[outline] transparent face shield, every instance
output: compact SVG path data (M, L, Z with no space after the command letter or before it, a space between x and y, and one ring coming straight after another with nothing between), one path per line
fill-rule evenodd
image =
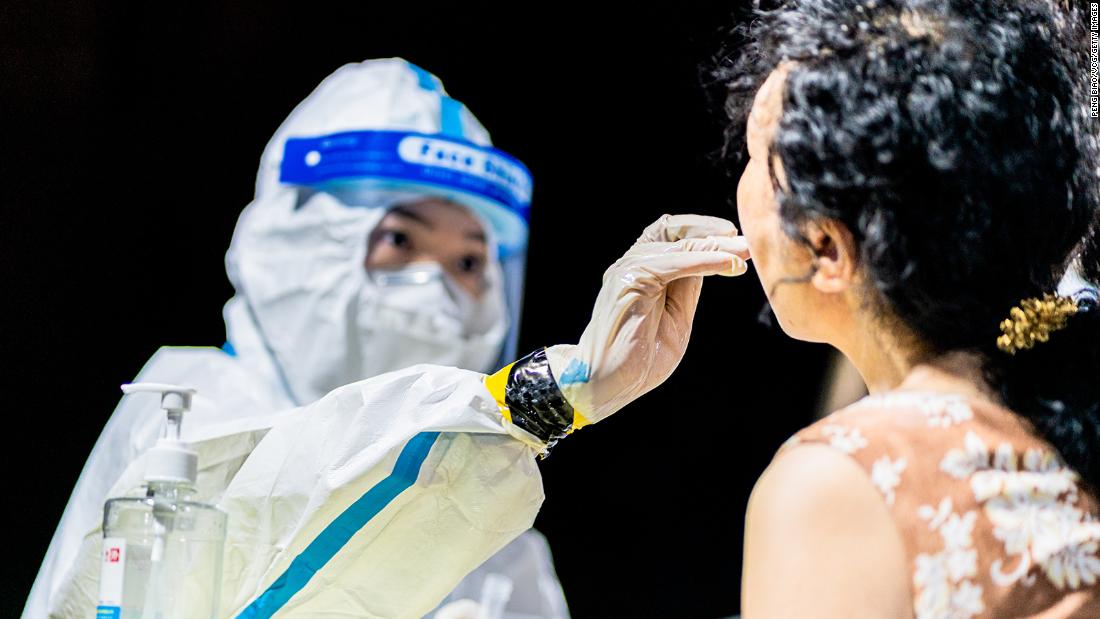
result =
M495 148L479 146L461 139L397 131L355 131L308 138L287 139L280 171L280 182L307 190L326 192L348 207L379 207L380 196L397 193L447 201L467 208L485 228L494 276L503 294L508 330L495 365L499 366L515 359L524 283L532 179L526 167L516 159ZM436 269L369 269L371 279L379 285L398 286L414 284L411 278L426 284L441 276Z

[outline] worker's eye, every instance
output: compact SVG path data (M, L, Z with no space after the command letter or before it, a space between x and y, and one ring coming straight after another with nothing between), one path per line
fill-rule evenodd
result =
M385 229L380 231L380 241L386 244L401 249L411 249L412 245L409 235L402 231L391 229Z
M470 254L459 259L458 264L459 270L464 273L473 273L479 271L482 265L482 259L478 256Z

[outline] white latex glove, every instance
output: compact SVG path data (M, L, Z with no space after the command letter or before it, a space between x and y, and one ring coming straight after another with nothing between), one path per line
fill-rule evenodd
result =
M553 346L546 350L551 371L562 393L574 409L574 428L601 420L665 381L678 365L686 350L704 275L736 276L745 273L749 256L747 243L731 222L720 218L694 215L664 215L646 229L627 253L606 271L590 322L576 345Z

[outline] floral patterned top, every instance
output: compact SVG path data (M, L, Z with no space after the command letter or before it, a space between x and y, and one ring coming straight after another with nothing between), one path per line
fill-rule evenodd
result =
M1100 504L1050 445L1034 434L1026 420L994 404L951 394L898 391L866 398L815 423L792 437L779 452L804 443L824 443L849 455L860 465L880 492L901 535L912 572L911 587L915 619L951 619L1029 617L1057 618L1100 617Z

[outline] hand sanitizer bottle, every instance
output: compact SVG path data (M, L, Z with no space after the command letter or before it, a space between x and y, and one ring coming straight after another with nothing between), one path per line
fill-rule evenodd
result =
M226 531L226 514L216 507L195 501L195 485L197 474L197 455L181 438L182 415L190 408L195 389L164 384L136 383L121 386L125 393L151 392L161 394L161 407L168 417L165 433L147 453L145 483L125 496L107 500L104 511L102 557L99 598L96 619L162 619L193 618L209 619L215 617L220 590L222 557Z

